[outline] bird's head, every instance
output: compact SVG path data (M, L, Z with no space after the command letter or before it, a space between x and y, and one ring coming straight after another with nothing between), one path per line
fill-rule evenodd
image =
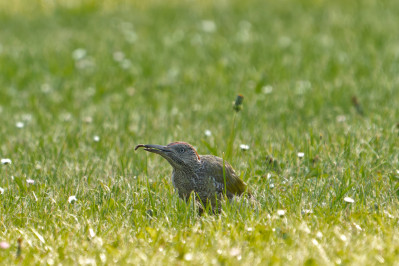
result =
M193 146L187 143L183 142L173 142L166 146L149 144L140 144L135 147L135 151L136 150L141 147L146 151L158 154L165 158L172 166L173 168L178 169L182 169L193 168L200 163L200 157L197 152L193 147Z

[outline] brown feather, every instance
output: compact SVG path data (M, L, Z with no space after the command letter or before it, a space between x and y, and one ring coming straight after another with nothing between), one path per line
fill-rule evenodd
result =
M209 176L214 177L216 181L222 184L226 184L227 190L229 193L240 195L245 192L246 188L246 184L239 178L232 167L229 163L225 161L225 173L226 181L225 183L223 172L223 159L219 157L211 155L200 155L201 161L204 166L205 174Z

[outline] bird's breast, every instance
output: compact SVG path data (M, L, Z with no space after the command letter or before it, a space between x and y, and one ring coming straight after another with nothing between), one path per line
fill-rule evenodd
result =
M193 177L193 175L189 173L181 172L177 171L173 171L172 176L172 184L177 191L178 189L179 195L185 195L189 196L192 191L195 191L197 186L195 178L195 173Z
M173 171L171 179L172 179L172 184L176 189L175 176L175 172Z

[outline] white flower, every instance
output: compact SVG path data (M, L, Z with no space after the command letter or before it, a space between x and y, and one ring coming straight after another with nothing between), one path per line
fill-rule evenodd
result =
M93 122L93 121L92 117L88 116L86 117L84 117L83 120L85 123L89 123L88 124Z
M262 91L264 94L268 94L272 93L273 89L273 87L269 85L265 85L267 86L262 87Z
M362 228L360 227L361 226L355 223L353 223L353 224L357 230L362 231Z
M244 144L240 144L240 149L243 150L249 150L250 146L249 148L249 145Z
M23 128L24 127L24 123L22 122L17 122L16 125L17 128Z
M191 261L193 258L193 254L191 253L186 253L184 256L184 260L189 261Z
M239 255L240 255L241 251L240 248L235 247L231 249L230 252L230 256L235 257Z
M354 203L355 202L354 199L353 199L350 197L345 197L344 200L345 202L350 203Z
M79 49L74 50L72 54L73 59L77 61L83 59L86 55L87 54L86 50L82 48L77 48Z
M27 184L34 184L35 182L35 181L31 179L28 179L26 180Z
M394 219L393 218L395 217L388 212L389 211L384 210L384 214L386 214L388 218Z
M4 193L4 189L0 187L0 194L3 194Z
M0 248L3 249L7 249L11 246L10 245L8 242L2 241L0 243Z
M93 137L93 139L95 142L99 142L100 141L100 137L96 135Z
M281 47L285 48L291 45L292 41L290 37L286 36L283 36L279 38L278 43Z
M396 173L399 174L399 170L396 170Z
M280 216L284 216L286 213L286 211L284 210L277 210L277 214Z
M78 260L80 266L81 265L96 265L96 260L93 258L85 258L81 256L80 256Z
M230 256L235 257L239 256L241 254L241 250L238 248L234 248L230 249Z
M41 91L44 93L49 93L52 89L50 85L45 83L46 84L42 84L41 87Z
M337 122L340 122L341 123L346 121L346 116L344 115L340 115L336 117Z
M114 52L113 57L114 60L118 62L121 62L125 57L124 53L120 51L116 51L118 52Z
M346 236L342 234L340 237L340 239L344 242L348 241L347 240L347 237Z
M91 228L89 228L89 234L91 238L95 237L95 233L93 229Z
M209 130L205 130L204 134L206 135L204 136L210 137L212 134L213 133Z
M201 27L202 25L202 30L205 32L212 33L210 32L215 32L216 30L216 25L214 21L208 20L203 20L201 24L202 24Z
M11 159L5 158L3 159L1 159L1 164L5 165L9 164L13 164L12 163Z
M302 213L302 215L308 214L312 214L313 212L313 210L307 209L303 209L301 213Z
M75 201L77 201L77 200L76 196L72 195L74 196L70 196L68 199L68 202L71 203Z
M128 59L123 59L120 64L120 65L123 69L127 69L131 67L131 61Z
M103 253L101 253L100 256L101 261L104 263L106 262L106 255Z
M302 152L298 152L297 156L300 158L303 158L305 154Z

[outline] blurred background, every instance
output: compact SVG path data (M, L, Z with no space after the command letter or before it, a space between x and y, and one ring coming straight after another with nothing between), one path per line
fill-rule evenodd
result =
M394 131L398 115L396 100L398 96L399 38L397 34L397 13L399 5L396 1L288 1L137 1L21 1L0 2L0 114L2 143L1 152L5 154L13 151L38 153L38 145L42 145L42 149L49 149L49 144L63 143L70 152L88 156L94 152L103 159L132 155L132 147L139 143L166 143L177 140L183 140L193 143L201 153L221 153L226 150L233 122L232 102L238 93L244 94L244 109L235 120L236 134L233 151L238 152L241 143L256 148L256 157L279 153L284 158L297 150L314 149L307 146L310 139L322 136L339 145L345 142L344 134L351 132L356 139L367 131L377 136ZM95 135L101 140L96 147L90 144Z
M348 133L352 127L363 129L352 132L356 138L367 130L373 130L376 135L394 129L397 119L399 38L397 34L397 13L399 5L396 1L288 1L144 1L17 1L0 3L0 115L2 143L1 153L24 150L37 153L39 143L47 150L50 144L64 143L69 151L87 156L95 150L98 156L110 158L110 154L125 152L132 156L131 149L137 143L166 143L177 140L183 140L193 143L201 153L221 153L226 150L233 118L232 103L238 92L244 95L244 110L237 116L235 152L242 143L256 148L257 155L292 152L308 149L304 135L310 138L322 135L339 144L344 142L343 133ZM89 144L96 135L101 141L95 148Z

